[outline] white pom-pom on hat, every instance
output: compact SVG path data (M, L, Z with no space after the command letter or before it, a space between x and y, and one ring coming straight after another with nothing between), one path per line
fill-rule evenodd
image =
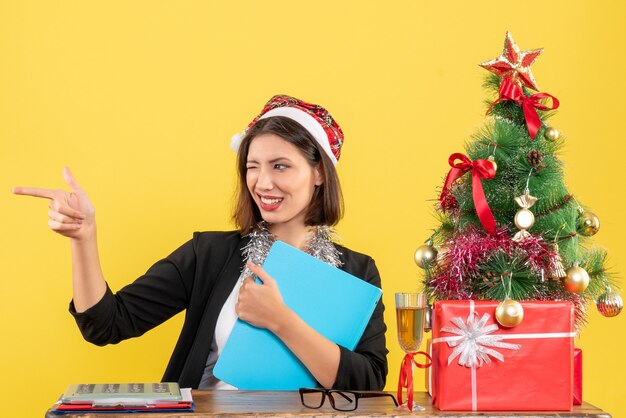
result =
M238 150L245 135L245 131L242 133L237 133L232 136L230 145L232 149L236 152L238 152Z

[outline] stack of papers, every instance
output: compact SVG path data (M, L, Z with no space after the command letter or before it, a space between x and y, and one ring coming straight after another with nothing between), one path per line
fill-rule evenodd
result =
M194 405L190 389L180 389L177 383L115 383L113 384L74 384L70 386L52 408L52 412L56 414L91 411L98 412L135 412L139 411L146 412L171 412L194 411Z

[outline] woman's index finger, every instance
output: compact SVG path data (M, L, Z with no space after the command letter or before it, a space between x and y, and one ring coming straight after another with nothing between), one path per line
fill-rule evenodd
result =
M54 199L54 190L42 188L30 187L14 187L12 190L13 193L17 195L23 195L41 198Z

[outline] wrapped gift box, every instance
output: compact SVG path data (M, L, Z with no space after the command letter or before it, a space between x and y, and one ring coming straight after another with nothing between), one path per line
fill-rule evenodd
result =
M523 321L514 328L501 327L495 319L495 310L500 301L438 301L433 306L432 377L432 394L434 406L442 410L459 410L463 411L482 410L567 410L571 410L573 389L574 307L569 301L536 301L522 302L524 313Z
M583 401L582 392L582 350L579 348L574 348L574 360L573 394L573 405L581 405Z

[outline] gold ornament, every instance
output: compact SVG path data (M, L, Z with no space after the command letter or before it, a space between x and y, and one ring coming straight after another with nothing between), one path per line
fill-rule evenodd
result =
M433 247L431 241L417 248L414 257L415 263L421 268L425 269L430 267L435 260L437 256L437 250Z
M603 316L608 317L613 317L618 315L622 311L623 307L623 301L621 297L616 293L614 293L609 289L597 299L596 304L598 310Z
M587 211L583 211L579 213L578 222L578 226L577 230L580 235L587 236L591 236L595 235L598 231L600 226L600 222L598 217L594 213Z
M575 264L575 265L567 269L565 278L563 278L563 282L564 286L568 291L576 293L580 293L584 292L588 285L590 280L589 276L585 269Z
M552 279L557 280L563 278L567 276L567 274L564 268L559 252L558 245L556 244L554 245L555 255L551 261L548 273L548 277Z
M516 227L521 230L513 236L513 240L518 242L524 240L531 235L527 231L535 222L534 214L528 209L533 206L537 200L537 198L529 194L529 190L527 187L524 194L515 198L516 203L522 208L515 214L514 221Z
M491 154L488 158L488 162L489 160L493 165L494 170L497 174L497 163L495 161L495 157L492 155Z
M498 323L504 327L510 328L518 325L522 322L524 315L524 311L522 305L518 301L510 299L505 299L497 306L495 316Z
M544 132L544 138L547 140L552 141L556 141L560 138L560 134L558 130L552 127L547 127Z

